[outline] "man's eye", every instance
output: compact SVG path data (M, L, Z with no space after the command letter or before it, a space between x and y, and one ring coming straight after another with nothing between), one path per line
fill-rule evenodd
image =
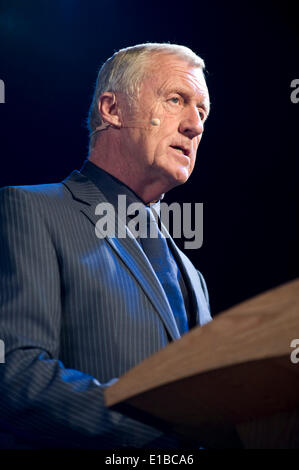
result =
M202 121L204 121L206 117L205 113L200 109L198 107L198 112Z
M171 102L175 104L179 104L179 98L177 97L172 97L170 100Z

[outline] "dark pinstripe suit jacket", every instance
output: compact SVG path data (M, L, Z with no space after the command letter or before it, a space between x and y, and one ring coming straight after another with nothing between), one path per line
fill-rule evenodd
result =
M105 408L102 391L110 382L147 357L180 336L165 293L138 243L132 238L98 238L95 234L95 206L101 202L107 202L104 196L94 184L76 170L63 183L35 186L3 188L0 192L0 338L5 341L6 364L0 364L0 431L2 435L2 446L85 446L95 447L148 446L161 435L160 431ZM193 307L199 324L204 324L210 320L207 292L204 280L184 254L175 247L176 258L190 289Z

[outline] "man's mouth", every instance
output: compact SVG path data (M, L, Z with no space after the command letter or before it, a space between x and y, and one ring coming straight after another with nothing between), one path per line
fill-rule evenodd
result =
M183 155L188 156L190 152L189 149L185 148L186 147L171 145L170 147L181 152Z

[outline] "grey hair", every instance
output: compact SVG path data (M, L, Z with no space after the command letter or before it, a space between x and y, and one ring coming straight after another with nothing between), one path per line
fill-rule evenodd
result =
M197 55L189 48L181 45L165 43L146 43L121 49L106 61L99 70L92 102L90 107L87 121L90 139L90 148L94 146L96 136L94 133L95 129L103 123L102 118L98 110L98 102L100 97L103 92L121 92L127 95L130 103L134 103L138 99L141 82L145 75L151 59L153 55L162 54L168 55L172 54L184 60L192 66L201 68L203 72L205 67L204 60Z

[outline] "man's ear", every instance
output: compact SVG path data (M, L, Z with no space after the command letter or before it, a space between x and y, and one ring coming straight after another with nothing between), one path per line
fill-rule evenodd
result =
M120 110L116 100L115 94L112 92L104 92L100 97L98 103L98 110L104 122L105 122L113 126L113 127L120 128L122 123Z

